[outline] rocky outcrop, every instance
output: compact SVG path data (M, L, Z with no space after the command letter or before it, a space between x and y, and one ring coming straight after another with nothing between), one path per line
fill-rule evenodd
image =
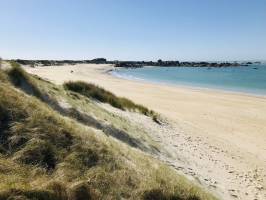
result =
M18 63L24 65L29 65L33 67L36 66L44 66L61 65L68 64L72 65L85 63L92 64L114 64L115 67L134 68L139 68L145 66L150 66L171 67L210 67L230 67L247 66L253 64L252 62L241 62L243 63L235 62L190 62L168 61L164 61L160 59L156 62L152 61L109 61L104 58L94 58L96 59L88 60L24 60L20 59L14 60ZM254 62L255 64L259 64L259 62Z
M170 61L166 61L158 60L157 62L149 61L148 62L144 61L141 62L137 61L128 61L119 62L115 63L115 67L137 68L139 67L146 66L151 66L170 67L235 67L244 65L236 62L223 62L219 63L215 62L188 62Z

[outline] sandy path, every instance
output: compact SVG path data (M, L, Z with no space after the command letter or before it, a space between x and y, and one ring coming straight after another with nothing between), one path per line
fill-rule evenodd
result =
M111 69L111 66L101 65L77 65L73 66L49 67L27 68L28 72L38 75L60 84L67 80L81 80L95 83L111 91L120 96L127 97L152 109L167 117L171 122L172 129L168 131L154 131L154 137L168 148L172 152L173 156L168 162L172 165L194 176L201 182L220 194L226 199L251 199L266 200L266 194L266 98L237 94L232 94L214 91L200 90L139 82L121 79L113 77L105 73L107 69Z

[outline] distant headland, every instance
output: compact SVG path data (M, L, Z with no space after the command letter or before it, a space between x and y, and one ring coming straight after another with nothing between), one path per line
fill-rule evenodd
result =
M19 59L13 60L20 64L25 65L29 65L33 67L36 66L46 66L61 65L68 64L72 65L79 64L114 64L115 67L134 68L138 68L146 66L150 66L171 67L232 67L247 66L253 64L260 64L260 62L203 62L205 61L199 62L191 62L169 61L164 61L160 59L157 61L117 61L119 60L111 61L106 60L108 59L102 58L94 58L96 59L88 60L29 60Z

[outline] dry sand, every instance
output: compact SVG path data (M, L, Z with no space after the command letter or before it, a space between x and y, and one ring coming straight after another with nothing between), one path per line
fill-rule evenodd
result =
M97 84L114 93L119 96L126 97L138 103L142 104L166 117L170 122L169 127L159 128L161 127L145 127L150 129L154 139L164 145L172 154L172 158L161 158L177 169L192 176L211 190L219 194L225 199L244 199L249 200L251 199L266 200L266 98L252 96L241 94L237 94L208 90L203 90L155 84L129 80L113 77L105 72L114 68L109 65L71 65L61 66L26 68L28 72L35 74L61 85L66 80L81 80Z

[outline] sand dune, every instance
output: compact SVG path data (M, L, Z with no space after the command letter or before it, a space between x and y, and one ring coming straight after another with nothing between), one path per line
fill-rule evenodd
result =
M180 170L186 169L192 175L210 188L218 192L227 199L266 199L266 98L246 95L207 90L203 90L180 87L175 87L121 79L105 73L113 67L109 65L85 65L40 67L30 68L26 67L27 71L60 84L68 80L81 80L95 83L111 91L117 95L127 97L156 111L169 119L173 128L171 130L162 132L154 131L154 136L171 151L173 158L167 162L177 168L180 167Z

